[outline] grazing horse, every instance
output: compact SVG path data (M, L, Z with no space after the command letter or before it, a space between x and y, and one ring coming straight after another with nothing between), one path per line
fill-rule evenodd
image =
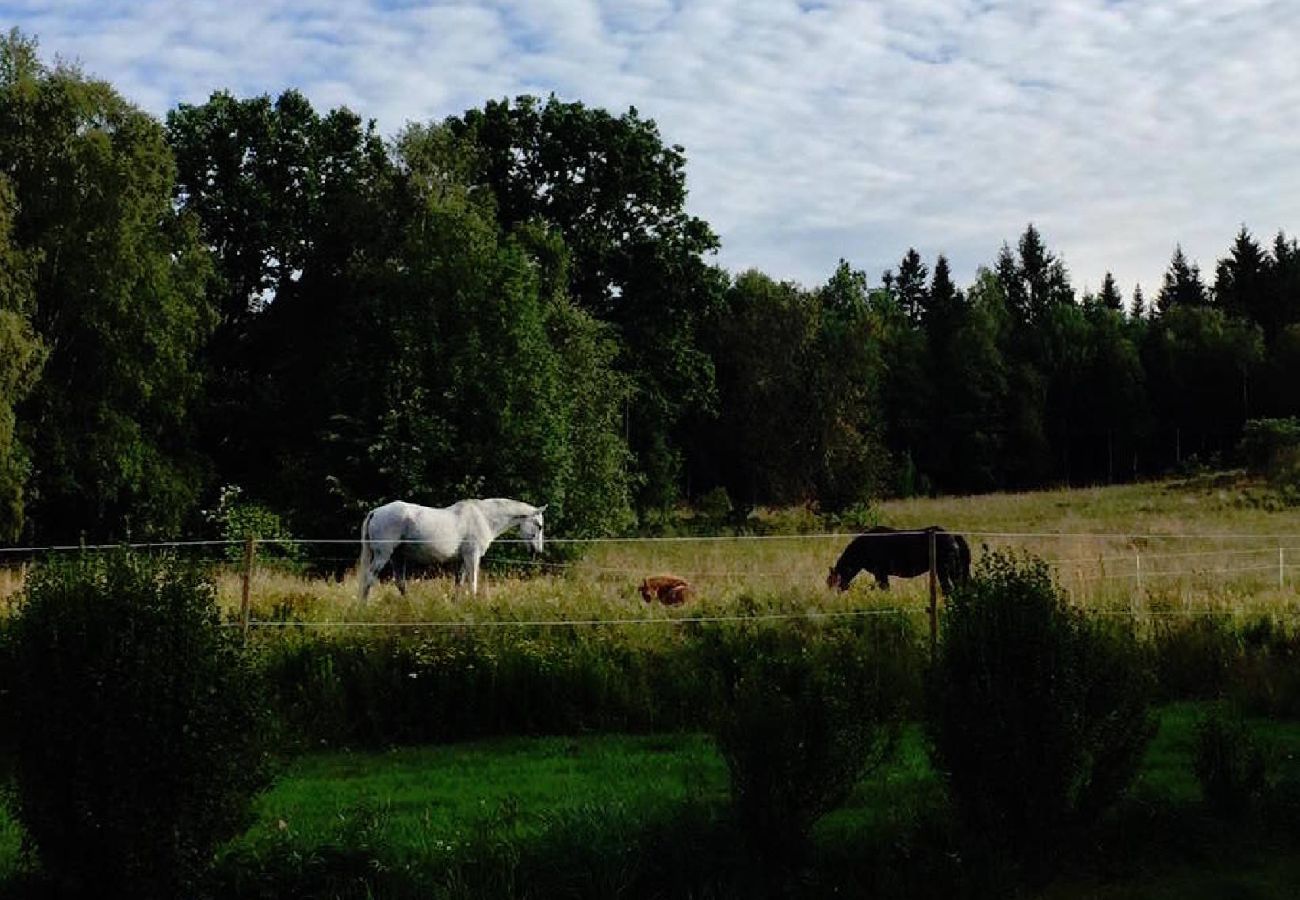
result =
M937 526L916 530L898 530L884 526L875 526L849 543L827 576L827 587L847 590L853 578L863 569L873 574L879 587L888 591L888 576L912 577L929 572L929 534L935 533L936 570L939 582L945 594L950 592L955 582L966 580L969 576L971 555L966 540L960 535L952 534Z
M521 535L535 553L543 551L544 505L538 508L513 499L465 499L447 508L431 508L396 500L371 511L365 518L361 533L361 553L359 563L359 600L364 601L383 568L397 557L397 561L421 564L439 563L459 559L461 564L456 577L457 586L468 579L472 595L477 593L480 560L494 539L509 528L518 527ZM398 589L405 594L404 567L395 565Z
M693 596L693 589L687 581L678 577L669 575L645 577L639 588L642 598L647 604L657 599L664 605L680 605Z

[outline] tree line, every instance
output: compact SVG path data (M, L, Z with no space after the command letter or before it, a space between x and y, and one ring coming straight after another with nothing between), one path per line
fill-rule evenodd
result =
M0 540L159 539L195 532L222 485L235 485L303 536L337 537L355 532L365 507L397 497L440 506L468 495L504 495L548 503L560 528L576 536L617 532L711 490L724 489L734 506L812 502L829 511L867 503L881 494L978 491L1129 479L1231 454L1247 418L1296 414L1300 400L1285 387L1300 380L1300 246L1283 233L1264 245L1243 227L1209 279L1178 250L1155 296L1125 298L1109 274L1096 294L1077 295L1064 264L1032 224L963 290L941 255L929 266L913 249L878 280L842 261L825 283L811 288L752 271L731 275L710 260L720 243L707 222L686 212L685 154L633 107L620 115L551 97L494 101L437 122L410 125L388 141L350 109L317 110L298 92L242 99L219 91L203 104L180 104L160 121L72 65L43 63L34 40L15 31L0 42Z

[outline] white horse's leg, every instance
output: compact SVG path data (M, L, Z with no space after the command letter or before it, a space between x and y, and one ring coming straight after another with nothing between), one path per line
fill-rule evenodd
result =
M361 582L359 598L364 603L370 590L379 581L379 574L388 563L394 552L395 546L392 542L381 542L372 543L369 563L360 574Z
M462 565L458 579L458 583L468 579L471 596L476 595L478 587L479 564L482 554L476 548L466 547L462 552Z

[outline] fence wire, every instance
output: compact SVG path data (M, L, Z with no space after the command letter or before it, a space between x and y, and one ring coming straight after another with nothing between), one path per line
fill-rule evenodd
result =
M985 539L1126 541L1130 545L1119 552L1112 546L1095 554L1044 560L1064 582L1076 584L1130 581L1141 591L1147 581L1196 580L1222 576L1258 578L1261 573L1276 572L1278 588L1292 587L1287 574L1300 567L1300 535L1220 532L1096 532L962 531L973 545ZM250 628L412 628L546 627L674 625L708 622L854 618L871 616L927 614L926 607L875 607L831 611L811 610L794 613L758 613L742 615L648 616L571 619L467 619L414 621L244 620L231 626ZM121 549L196 554L190 558L244 576L246 592L255 570L282 565L283 559L255 557L251 568L243 558L249 540L193 539L189 540L0 547L0 569L21 567L45 557L78 552L100 552ZM701 545L850 541L863 535L857 532L823 532L805 534L661 536L594 538L547 538L547 543L562 546L639 545ZM575 574L640 580L655 561L634 565L611 565L605 562L510 558L499 562L508 568L566 577ZM790 570L774 571L734 566L720 569L672 567L677 575L693 580L732 579L788 579L799 576ZM303 550L354 547L359 550L359 537L253 540L256 550ZM1268 546L1148 552L1152 544L1177 541L1268 542ZM1132 608L1125 610L1093 608L1095 614L1150 617L1222 614L1222 610L1198 611L1190 609L1157 612ZM306 565L334 564L341 571L357 560L357 553L311 553ZM1157 561L1192 563L1184 566L1146 568ZM1300 609L1275 609L1271 615L1300 616ZM493 544L516 545L527 543L521 539L500 538ZM1266 554L1277 558L1265 563L1254 559ZM1206 560L1204 567L1193 564L1196 559ZM867 538L891 535L865 533ZM382 543L417 543L407 540Z

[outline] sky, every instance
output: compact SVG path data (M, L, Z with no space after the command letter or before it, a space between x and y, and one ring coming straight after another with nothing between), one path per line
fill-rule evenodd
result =
M299 88L319 110L345 104L391 137L407 123L441 119L496 98L550 94L619 112L634 106L687 155L688 210L710 222L723 244L716 261L735 272L752 267L811 287L825 281L842 257L875 279L914 246L929 264L942 252L964 286L1032 221L1069 269L1076 290L1095 289L1110 270L1127 297L1136 282L1152 297L1177 243L1209 278L1241 226L1268 243L1279 230L1300 234L1300 4L1292 0L823 0L530 0L467 2L370 0L0 0L0 24L38 38L43 59L73 61L160 117L179 102L199 103L220 88L245 97Z

